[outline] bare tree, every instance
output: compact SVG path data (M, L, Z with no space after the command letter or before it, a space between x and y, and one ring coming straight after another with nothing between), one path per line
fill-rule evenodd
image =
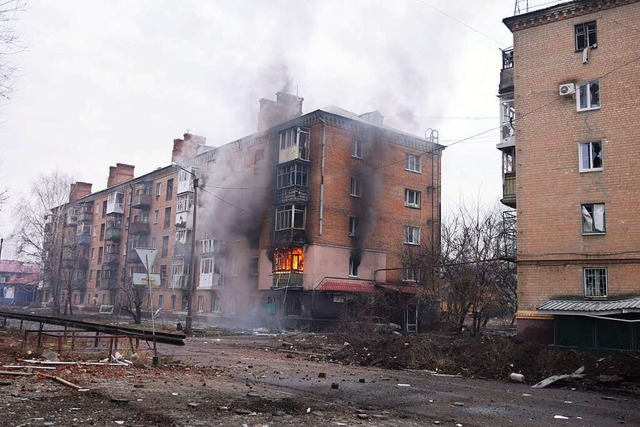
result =
M119 286L117 301L119 309L123 311L131 316L135 324L140 324L142 319L142 308L145 292L145 287L143 286L134 285L130 276L126 274Z
M66 288L66 282L63 277L67 273L63 262L64 258L65 238L71 238L65 231L70 184L73 180L68 176L54 171L47 175L41 175L32 183L30 194L19 199L14 209L17 222L11 237L19 257L41 265L44 284L46 289L51 292L53 314L60 314L60 310L63 292ZM74 243L67 239L67 244Z
M0 0L0 98L8 99L12 90L17 67L11 63L10 58L22 49L18 42L19 38L17 33L13 25L19 13L25 11L26 2L23 0Z
M491 316L516 313L515 269L513 264L501 259L500 243L504 230L502 216L497 208L487 209L477 204L471 207L462 205L456 212L443 222L441 229L441 238L437 245L427 241L418 246L405 245L402 251L403 269L403 279L414 281L419 285L423 302L440 301L445 303L445 319L453 323L460 332L463 328L466 317L471 314L473 318L471 332L475 335Z

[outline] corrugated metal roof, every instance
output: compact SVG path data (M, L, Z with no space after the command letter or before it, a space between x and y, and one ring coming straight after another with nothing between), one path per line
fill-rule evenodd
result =
M321 291L345 292L366 293L374 293L374 285L369 282L356 281L342 280L323 280L314 290Z
M563 313L577 313L606 314L611 314L631 312L640 312L640 297L617 300L596 301L590 300L551 300L536 309L539 311Z

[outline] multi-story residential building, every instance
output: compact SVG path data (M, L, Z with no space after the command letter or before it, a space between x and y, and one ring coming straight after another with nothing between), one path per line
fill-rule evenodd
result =
M637 171L634 154L640 132L640 62L635 43L640 25L640 3L636 0L575 0L536 10L517 8L521 13L503 20L513 34L513 50L504 50L499 92L501 107L501 140L498 145L503 157L503 203L517 211L517 252L514 240L507 245L508 257L517 261L518 283L518 334L527 339L553 342L557 345L611 349L640 349L640 241L636 236L640 226L637 206L640 201L640 175ZM507 212L508 221L515 223L515 212Z
M158 248L158 255L152 270L162 278L154 293L153 308L182 313L191 302L195 316L219 316L285 325L333 322L356 295L371 295L379 290L407 295L406 303L395 317L408 331L417 329L419 307L409 301L417 290L410 286L418 280L421 272L402 262L405 249L426 244L439 245L440 207L440 161L443 145L384 126L382 114L375 112L359 115L331 106L302 115L302 98L279 92L276 101L262 99L257 133L216 148L204 146L204 138L188 134L174 141L172 160L174 164L134 179L132 166L120 164L111 169L107 190L91 193L90 185L77 183L68 210L74 212L75 243L87 245L84 287L73 290L72 303L88 305L117 305L122 297L121 291L133 272L142 271L134 248Z

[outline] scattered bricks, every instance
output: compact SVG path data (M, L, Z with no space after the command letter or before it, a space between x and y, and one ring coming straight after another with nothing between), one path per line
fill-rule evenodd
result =
M238 415L247 415L251 414L251 411L244 409L236 409L235 412Z
M318 375L318 378L326 378L326 373L322 372L321 371Z
M259 394L254 392L250 392L245 395L248 397L259 397Z
M134 384L133 387L136 388L144 388L144 384Z
M364 420L369 419L369 415L367 414L356 414L356 415L359 419L363 419Z
M194 407L194 408L199 406L199 403L193 402L189 402L188 405L190 407Z
M332 383L331 386L332 389L339 389L339 384L337 383Z
M463 407L464 405L464 403L462 402L454 402L454 404L452 405L459 407Z

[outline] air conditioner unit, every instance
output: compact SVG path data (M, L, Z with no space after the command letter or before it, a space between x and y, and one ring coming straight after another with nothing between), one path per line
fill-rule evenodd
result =
M573 83L567 83L559 85L559 94L562 96L567 96L571 95L575 93L575 84Z

